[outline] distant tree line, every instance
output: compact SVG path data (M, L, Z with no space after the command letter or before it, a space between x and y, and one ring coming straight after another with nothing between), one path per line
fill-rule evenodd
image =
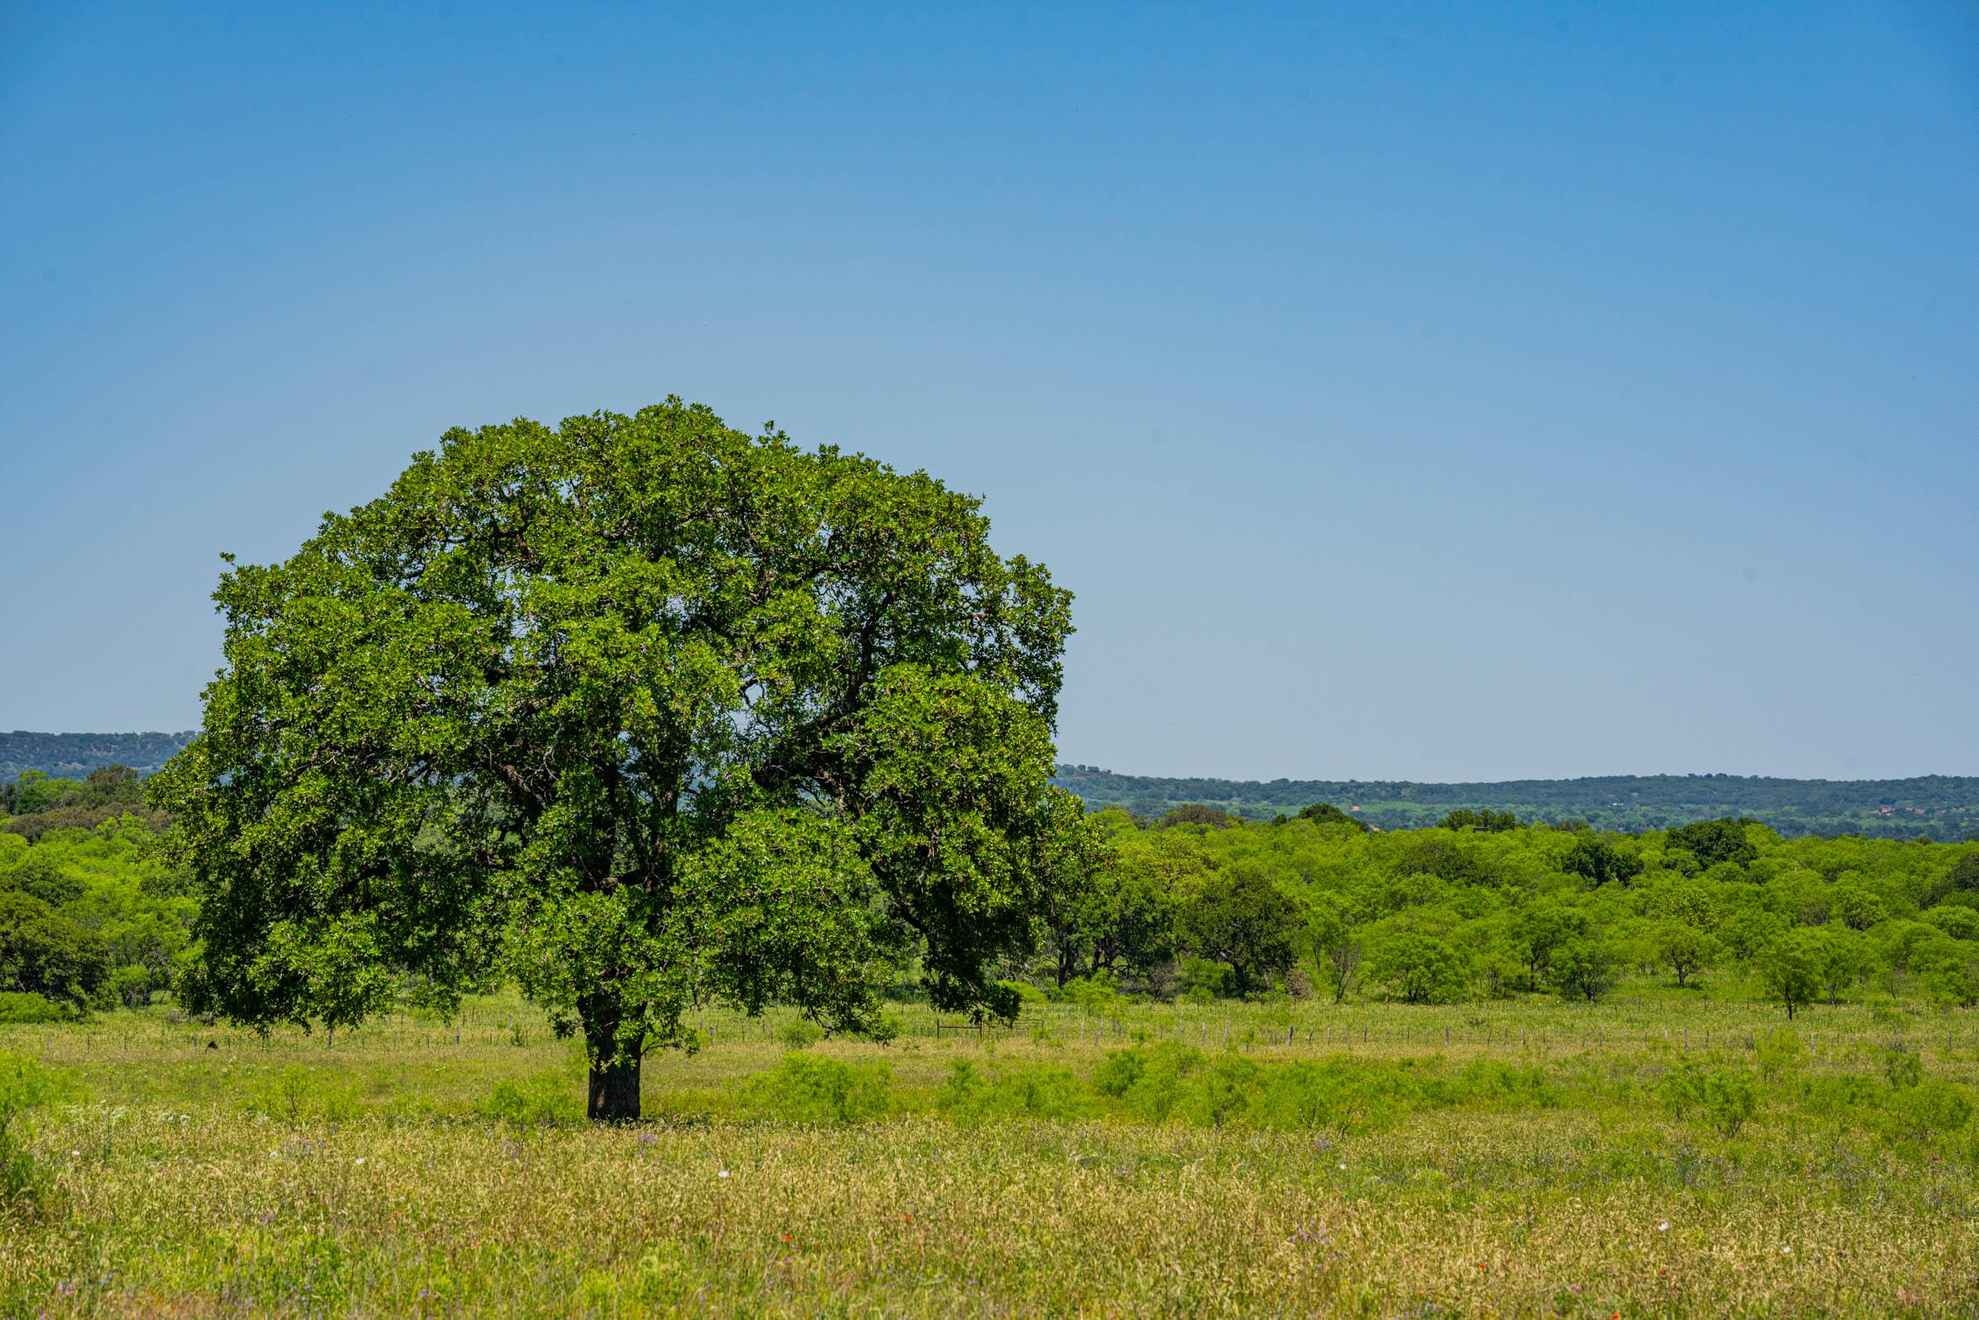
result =
M1201 999L1287 995L1424 1003L1543 994L1581 1002L1600 1000L1624 980L1737 997L1769 997L1791 1015L1818 1004L1879 995L1952 1007L1979 1005L1979 846L1850 838L1789 838L1751 818L1721 817L1630 836L1577 823L1525 825L1511 812L1459 806L1418 831L1383 831L1335 803L1308 804L1260 823L1207 804L1183 804L1150 821L1114 809L1088 814L1072 794L1060 792L1062 822L1033 864L1048 876L1029 954L1012 958L1002 971L1027 994L1083 996L1128 993ZM142 781L130 767L105 767L80 780L30 772L0 787L0 1016L54 1016L148 1001L187 973L197 899L157 846L165 816L146 804Z
M155 772L191 740L191 732L81 733L51 733L0 730L0 785L32 770L52 777L81 778L92 771L111 766L129 767L142 776Z
M1633 836L1573 826L1522 825L1506 813L1460 807L1425 829L1384 833L1329 804L1255 823L1204 804L1185 804L1150 822L1112 809L1087 817L1088 839L1062 857L1036 963L1023 970L1047 995L1132 992L1200 998L1286 994L1428 1003L1546 994L1583 1002L1599 1000L1625 979L1776 1001L1790 1016L1812 1004L1879 995L1952 1007L1979 1005L1979 847L1843 837L1790 839L1750 818L1719 818Z
M1402 781L1240 781L1123 775L1091 766L1059 765L1054 782L1078 794L1093 810L1116 807L1150 820L1182 805L1206 805L1246 819L1268 820L1319 800L1339 804L1360 820L1387 830L1431 826L1453 808L1497 813L1525 823L1587 823L1598 828L1635 833L1721 817L1753 817L1786 836L1855 834L1884 838L1979 839L1979 777L1928 776L1899 780L1825 781L1719 775L1612 776L1574 779L1437 784Z
M164 816L145 805L142 781L130 766L112 766L95 769L84 779L55 778L33 769L0 788L0 1021L57 1020L95 1008L138 1007L174 984L187 965L191 923L198 909L179 873L162 858L158 843Z

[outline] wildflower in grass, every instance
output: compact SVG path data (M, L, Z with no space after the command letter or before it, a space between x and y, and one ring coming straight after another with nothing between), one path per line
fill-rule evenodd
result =
M718 1179L728 1179L731 1175L729 1170L725 1169L720 1169L717 1175Z

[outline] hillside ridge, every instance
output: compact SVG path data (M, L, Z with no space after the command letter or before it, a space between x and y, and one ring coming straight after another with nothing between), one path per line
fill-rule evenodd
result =
M1439 783L1397 780L1242 780L1128 775L1089 765L1060 764L1054 780L1096 808L1120 807L1141 816L1158 815L1183 803L1202 803L1251 819L1266 819L1317 802L1331 802L1384 829L1432 825L1449 811L1464 807L1515 812L1523 821L1585 821L1597 827L1635 832L1725 816L1751 816L1786 834L1860 834L1872 837L1956 839L1979 838L1979 776L1928 775L1885 780L1825 780L1707 773Z
M1898 779L1826 780L1716 773L1594 776L1466 782L1387 780L1252 780L1123 774L1092 765L1060 764L1054 780L1096 808L1120 807L1140 816L1156 816L1185 803L1207 804L1248 819L1269 819L1315 802L1331 802L1384 830L1432 825L1450 810L1465 807L1515 812L1524 822L1583 820L1599 828L1639 831L1724 816L1750 816L1786 834L1854 834L1888 838L1979 839L1979 776L1922 775ZM106 765L127 764L143 774L153 773L192 738L193 731L49 732L0 730L0 783L30 770L75 779Z

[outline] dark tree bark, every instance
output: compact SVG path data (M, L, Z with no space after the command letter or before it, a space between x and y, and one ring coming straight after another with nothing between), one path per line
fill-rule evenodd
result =
M593 995L584 1013L583 1024L589 1062L587 1117L596 1122L633 1122L641 1118L640 1054L621 1046L617 1031L623 1015L615 999L603 994Z
M602 1064L595 1056L590 1063L587 1117L593 1121L614 1122L631 1122L641 1117L640 1060L636 1057L621 1058Z

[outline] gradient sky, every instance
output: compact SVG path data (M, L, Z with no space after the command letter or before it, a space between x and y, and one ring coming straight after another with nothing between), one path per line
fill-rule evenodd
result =
M697 398L747 430L771 418L801 441L851 446L984 495L1001 549L1041 557L1078 596L1059 742L1063 759L1141 773L1434 780L1700 770L1851 778L1979 770L1979 8L1960 0L1657 3L1045 7L441 6L0 6L0 397L5 403L0 729L188 728L218 654L209 594L223 548L258 561L290 553L324 510L365 501L447 426Z

